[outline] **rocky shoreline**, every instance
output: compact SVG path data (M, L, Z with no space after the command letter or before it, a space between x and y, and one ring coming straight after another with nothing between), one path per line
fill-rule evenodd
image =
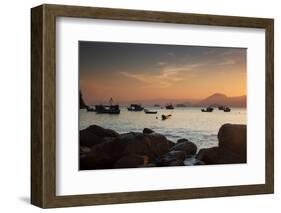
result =
M174 166L208 165L213 164L246 163L246 125L228 124L223 124L219 130L218 135L219 146L215 147L198 150L196 144L184 138L177 141L176 143L168 140L165 136L155 132L151 129L145 128L142 133L138 132L131 132L123 134L119 134L113 130L94 125L80 131L80 145L79 168L81 170L106 169L123 168L157 167Z

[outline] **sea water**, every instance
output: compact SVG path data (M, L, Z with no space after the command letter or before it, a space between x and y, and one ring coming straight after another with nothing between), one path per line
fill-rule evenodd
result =
M201 112L201 108L193 107L176 108L173 110L161 109L158 107L154 107L146 108L152 111L157 111L157 114L147 114L143 111L137 112L128 111L126 107L121 107L120 110L121 110L120 114L98 114L94 112L88 112L82 108L79 112L79 130L84 129L91 125L95 124L107 128L115 130L119 133L136 132L141 132L145 128L149 128L158 133L165 135L170 140L174 142L181 138L185 138L195 143L199 149L212 147L218 145L217 133L222 125L226 123L239 124L246 124L246 108L232 108L230 113L214 108L214 112ZM172 116L165 120L160 119L162 114L171 114Z

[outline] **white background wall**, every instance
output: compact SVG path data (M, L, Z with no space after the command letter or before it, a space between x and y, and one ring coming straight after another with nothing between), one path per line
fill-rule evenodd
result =
M275 107L275 157L275 195L244 196L238 197L202 199L147 203L113 205L103 206L53 209L49 212L62 212L66 211L73 212L121 212L125 213L134 211L145 212L172 212L205 212L243 212L259 210L269 212L278 212L277 208L281 206L281 187L279 179L281 175L280 167L281 155L280 148L281 112L281 97L278 93L281 89L280 62L280 43L281 17L279 1L275 0L258 1L242 0L166 0L112 0L80 1L70 0L50 1L46 2L34 0L17 1L13 0L7 1L2 0L0 6L0 23L1 29L0 38L0 81L1 93L0 116L1 143L0 152L1 164L0 177L0 212L8 212L16 210L23 212L38 212L43 210L29 205L30 173L30 8L43 3L50 3L108 7L167 11L197 13L260 17L275 18Z

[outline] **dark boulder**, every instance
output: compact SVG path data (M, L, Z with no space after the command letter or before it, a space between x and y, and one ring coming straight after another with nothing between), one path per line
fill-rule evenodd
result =
M219 147L228 151L233 152L238 155L242 158L246 159L246 153L247 147L246 138L246 134L247 130L246 129L246 125L229 124L225 124L220 127L218 134L219 146Z
M169 152L157 159L156 160L155 162L157 166L179 166L184 165L185 155L185 151L171 151Z
M183 151L187 154L185 155L192 155L196 154L197 150L197 146L194 143L187 141L183 142L181 142L174 145L171 149L171 151Z
M148 164L149 161L148 156L144 156L133 154L129 155L122 156L114 165L114 168L130 168L143 167Z
M81 157L80 158L79 166L80 170L101 169L109 169L113 168L116 161L121 158L124 152L126 145L127 144L120 142L122 141L115 140L114 141L106 142L98 144L92 147L90 152L85 156Z
M180 138L182 139L179 139L178 138L177 143L189 142L189 140L184 138Z
M90 147L101 143L106 142L105 139L106 138L116 138L119 134L116 132L110 129L106 129L96 125L92 125L85 129L80 131L80 146L86 146Z
M242 125L224 124L220 129L218 134L219 146L206 149L201 149L197 155L196 158L202 161L206 164L227 164L242 163L246 163L246 125Z
M164 135L153 133L149 134L135 133L131 132L131 133L122 134L115 138L115 139L92 146L91 151L87 155L80 158L80 169L84 170L89 169L103 169L112 168L116 167L122 163L125 165L125 163L129 164L128 157L124 159L116 165L117 161L126 156L136 156L134 155L142 156L146 156L146 164L153 162L157 158L163 155L169 151L170 147L169 143ZM132 164L137 162L136 157L134 161L132 158Z
M220 148L221 147L213 147L211 148L205 149L201 149L197 155L196 158L199 160L204 162L204 163L209 165L214 164L229 164L242 163L246 163L246 161L240 158L240 156L228 150Z
M169 150L170 145L166 137L160 134L154 133L149 134L135 133L128 133L130 134L122 135L121 137L117 138L125 143L126 143L125 153L133 154L146 155L152 160L168 152Z
M154 133L154 131L148 128L144 128L143 130L143 134L149 134Z

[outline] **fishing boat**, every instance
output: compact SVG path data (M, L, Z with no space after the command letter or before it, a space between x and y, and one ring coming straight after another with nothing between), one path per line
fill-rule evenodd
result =
M174 106L171 104L167 105L166 104L166 109L174 109Z
M223 110L225 112L229 112L232 110L227 106L219 106L218 108L219 110Z
M161 118L162 116L162 120L165 120L171 117L173 115L170 114L166 115L162 114Z
M88 112L95 112L95 108L91 107L92 106L87 106L86 108Z
M228 107L226 107L222 110L225 112L230 112L232 110Z
M224 110L225 106L220 105L218 108L220 110Z
M127 106L128 111L141 111L145 109L139 104L131 104L128 108Z
M95 112L99 114L120 114L120 112L119 105L95 105Z
M157 111L151 111L147 109L144 109L144 112L147 114L157 114Z
M94 111L99 114L120 114L120 112L119 105L115 104L114 106L113 104L113 100L114 99L110 98L109 103L109 105L105 105L101 104L99 105L95 105L95 107Z
M212 107L208 107L205 109L201 109L202 112L212 112L213 110L213 108Z

